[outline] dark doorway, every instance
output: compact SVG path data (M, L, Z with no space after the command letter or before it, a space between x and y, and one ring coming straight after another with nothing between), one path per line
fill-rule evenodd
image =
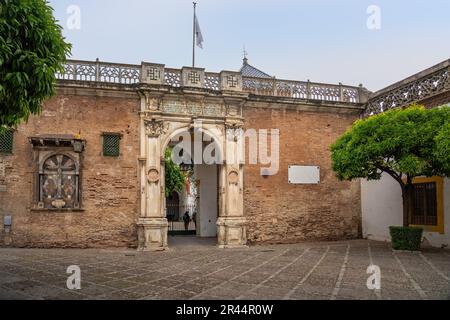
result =
M193 220L192 214L195 212L194 206L180 205L180 197L178 193L174 191L169 197L166 197L166 215L168 222L168 229L169 235L195 235L196 231L196 224ZM185 212L188 212L188 219L185 218ZM186 220L187 222L187 229L186 226Z
M167 219L170 221L178 221L180 218L180 211L179 196L177 192L173 191L171 195L168 197L166 197Z

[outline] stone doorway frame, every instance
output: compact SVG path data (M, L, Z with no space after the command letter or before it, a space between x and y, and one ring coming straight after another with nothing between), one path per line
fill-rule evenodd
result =
M247 241L246 230L246 219L243 213L243 164L238 157L240 146L236 135L243 127L242 109L243 97L231 97L216 99L208 99L207 94L184 96L181 102L179 95L165 94L148 89L141 92L140 131L140 145L141 153L139 159L140 207L137 223L138 239L138 250L145 251L157 251L167 249L168 222L165 213L165 198L164 189L165 175L164 152L172 137L182 132L197 129L211 137L221 149L223 163L218 166L219 174L219 216L217 220L217 243L220 248L233 248L246 246ZM213 105L218 114L205 116L203 112ZM197 127L200 122L202 127Z

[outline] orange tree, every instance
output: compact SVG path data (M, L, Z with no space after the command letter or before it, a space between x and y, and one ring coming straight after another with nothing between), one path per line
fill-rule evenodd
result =
M450 107L444 106L428 110L422 106L415 105L404 109L396 109L356 121L351 128L340 137L331 147L332 166L339 180L350 180L358 178L366 178L370 180L379 180L383 172L388 174L399 183L402 191L403 205L403 226L409 225L413 207L413 178L419 176L450 176Z
M0 132L6 128L17 126L22 119L27 120L30 114L38 114L41 109L42 102L54 93L55 72L63 69L63 64L72 47L65 42L61 32L61 28L53 16L53 10L45 0L0 0Z

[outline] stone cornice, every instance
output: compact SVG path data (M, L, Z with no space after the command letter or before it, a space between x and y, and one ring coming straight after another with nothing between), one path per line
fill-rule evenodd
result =
M311 100L304 99L304 100L295 99L280 97L260 97L250 96L244 104L244 110L249 107L262 108L267 108L279 110L285 109L292 110L316 112L327 112L350 113L361 114L365 109L364 104L348 103L345 104L340 102Z
M147 96L164 100L203 101L209 101L226 104L232 104L245 107L251 107L281 109L288 109L327 112L325 111L360 113L364 110L364 105L357 103L345 103L334 101L328 101L305 99L292 98L277 96L262 96L250 94L246 92L216 91L200 88L176 88L163 85L135 84L119 84L66 80L58 80L57 85L57 94L64 94L116 97L123 98L133 98L137 99Z
M57 94L67 95L96 96L101 96L123 98L132 98L139 99L138 92L135 85L126 85L105 83L93 82L80 81L64 80L58 80L56 84L56 90Z

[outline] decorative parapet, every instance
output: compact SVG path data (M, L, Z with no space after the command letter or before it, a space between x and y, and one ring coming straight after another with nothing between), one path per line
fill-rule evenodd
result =
M181 71L182 77L183 83L182 81L183 87L191 87L204 88L205 86L205 71L203 68L199 68L183 67Z
M220 74L216 73L210 73L206 72L205 75L205 82L204 86L206 89L218 91L221 90L220 85Z
M450 59L416 74L392 85L374 93L370 96L365 111L364 115L367 116L380 113L394 108L403 107L432 97L445 92L450 91Z
M55 74L58 80L81 81L86 81L128 85L142 83L157 85L163 85L171 87L193 87L216 91L243 91L259 96L271 96L298 99L323 101L336 103L357 104L366 103L368 92L365 88L352 86L315 83L308 81L297 81L251 77L244 77L240 72L224 71L217 73L210 73L201 68L184 67L180 69L165 68L164 64L157 64L144 62L140 65L119 64L96 61L67 60L63 72Z
M242 75L240 72L226 71L221 71L220 76L221 90L228 91L242 91Z
M164 84L173 87L181 87L182 85L182 79L181 70L177 69L170 69L166 68L165 70L164 79Z
M64 69L62 73L56 73L56 78L60 80L91 81L124 84L129 84L140 83L141 66L137 65L119 64L95 61L95 62L75 60L68 60L64 66Z
M163 84L164 82L164 67L166 67L162 64L157 64L142 62L141 68L142 68L140 83L157 84Z
M274 78L271 79L267 78L243 77L243 90L257 95L274 96L298 99L315 100L346 103L364 103L365 92L368 91L360 85L359 87L346 86L341 84L337 85L319 83L315 83L308 81L304 82L300 81L281 80Z

